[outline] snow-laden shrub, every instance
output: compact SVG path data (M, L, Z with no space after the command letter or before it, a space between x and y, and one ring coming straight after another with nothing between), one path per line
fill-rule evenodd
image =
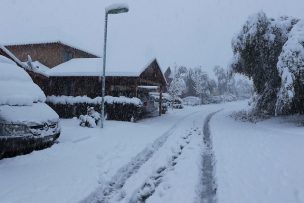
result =
M282 17L275 19L268 18L263 11L249 17L236 37L233 39L232 44L234 55L231 67L233 71L247 76L253 80L254 88L256 95L253 113L260 114L274 115L276 107L277 94L281 85L281 80L279 72L277 68L278 59L281 53L283 45L284 45L288 38L288 34L293 27L298 21L297 19L290 17Z
M75 96L77 97L71 96L56 96L52 95L54 96L48 96L46 101L55 104L71 104L86 103L97 104L101 104L102 100L102 97L91 98L86 96ZM140 106L142 103L140 99L135 97L131 98L126 97L122 96L118 97L109 96L105 96L105 103L112 104L132 104Z
M71 96L48 96L47 99L47 103L58 113L61 118L69 118L78 117L87 113L87 107L93 107L97 112L101 112L101 97L93 98L93 99L86 96L73 97ZM108 120L133 121L139 120L143 115L143 108L141 100L137 98L117 97L107 96L105 100L105 112Z
M297 113L303 113L304 101L303 97L304 93L304 22L302 19L294 26L290 33L287 41L283 47L282 53L280 54L279 59L277 66L281 79L281 86L277 96L276 109L276 115L280 114Z
M87 107L87 115L80 115L79 118L80 122L80 126L85 127L95 128L97 125L99 121L100 123L101 118L100 113L96 112L94 109L94 107Z
M186 89L186 85L184 80L179 76L176 74L169 86L169 87L168 91L171 96L172 94L172 97L176 97L181 95Z

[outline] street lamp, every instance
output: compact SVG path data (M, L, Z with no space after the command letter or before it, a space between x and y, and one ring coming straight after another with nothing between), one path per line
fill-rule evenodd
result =
M104 105L105 107L105 78L106 60L107 37L107 33L108 15L111 14L116 14L125 13L129 11L129 9L127 5L125 4L115 4L110 6L105 9L105 22L104 35L104 39L103 58L103 67L102 86L102 95L101 114L101 128L105 127L104 126L105 115L104 110L105 110Z

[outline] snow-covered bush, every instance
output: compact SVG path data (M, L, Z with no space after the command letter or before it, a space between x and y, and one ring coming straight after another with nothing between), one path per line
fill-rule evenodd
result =
M185 91L186 87L186 85L183 79L180 77L176 75L173 79L169 86L168 92L170 92L168 93L174 97L179 96Z
M294 26L290 33L287 41L283 47L282 53L280 54L279 59L277 66L278 71L281 78L281 86L277 96L276 109L276 114L300 113L304 113L304 97L303 99L304 91L304 22L302 19Z
M87 107L87 115L80 115L79 118L80 122L80 126L85 127L95 128L96 127L98 123L101 119L100 113L99 113L94 110L94 107Z
M71 96L56 96L52 95L54 96L48 96L46 101L55 104L69 104L86 103L97 104L101 104L102 100L102 97L91 98L86 96L75 96L77 97ZM133 97L133 98L124 97L124 96L117 97L109 96L105 96L105 103L112 104L131 104L135 105L140 106L142 105L142 101L138 98Z
M101 112L101 97L93 98L93 99L86 96L80 96L76 97L68 96L47 96L47 103L58 113L61 118L69 118L78 117L87 113L87 107L93 107L97 112ZM118 97L106 96L105 99L105 111L108 120L134 121L138 120L138 119L142 118L143 114L143 108L141 100L137 98Z
M231 67L233 71L247 76L253 80L254 88L256 94L254 108L254 114L261 114L274 115L278 91L281 84L281 79L277 68L278 58L281 53L283 45L284 45L288 38L288 34L292 28L298 21L297 19L289 17L281 17L277 19L269 19L264 12L260 12L251 16L250 16L236 37L233 39L232 44L234 55Z

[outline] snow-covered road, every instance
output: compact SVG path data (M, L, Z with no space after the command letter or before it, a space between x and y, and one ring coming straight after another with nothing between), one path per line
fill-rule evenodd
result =
M201 147L200 136L194 136L194 129L201 133L202 126L206 115L220 108L217 104L212 106L192 107L181 110L175 110L163 116L148 119L135 123L108 121L104 130L83 128L78 126L76 120L62 120L62 134L59 140L59 144L55 144L52 148L13 158L0 160L0 194L1 202L64 202L94 201L104 194L100 191L107 191L111 200L128 201L140 189L147 179L163 166L168 166L169 161L182 147L184 152L175 159L181 159L186 163L190 162L197 164L197 173L189 166L182 164L174 166L175 170L169 170L165 178L155 191L155 195L148 200L152 201L161 195L165 198L177 198L169 195L163 195L162 189L174 192L182 190L177 185L183 186L187 182L192 186L187 189L189 193L188 197L193 199L196 194L196 186L201 160ZM166 180L171 178L177 183L169 187ZM185 140L184 136L190 131L193 135ZM191 169L191 173L186 173L186 178L180 175ZM177 172L180 176L179 180L174 180Z
M202 108L197 112L192 112L178 121L166 132L156 140L152 145L147 147L128 163L117 171L110 181L103 183L96 191L82 202L129 202L133 203L140 202L200 202L202 187L201 175L202 171L202 156L204 149L202 128L207 115L211 112L220 108L217 104L208 108Z
M236 102L225 104L200 106L171 111L164 116L146 119L136 123L107 121L105 129L96 128L92 129L79 127L76 120L62 120L62 133L59 143L48 149L17 157L0 160L0 203L20 203L27 202L34 203L47 202L69 203L79 202L83 203L110 202L130 203L137 202L157 203L168 202L180 203L203 202L230 202L234 203L253 202L304 202L304 165L301 158L304 151L304 138L303 127L298 127L284 119L271 119L255 124L236 121L229 116L234 110L240 110L246 106L246 102ZM212 114L223 108L223 111Z

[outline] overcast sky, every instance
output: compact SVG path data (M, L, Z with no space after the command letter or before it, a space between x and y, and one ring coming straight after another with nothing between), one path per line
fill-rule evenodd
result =
M221 65L226 67L232 55L231 48L231 40L234 34L239 31L247 16L262 10L266 12L269 17L277 17L281 15L290 15L304 19L304 0L298 0L131 0L127 1L91 0L82 1L78 0L0 0L1 4L0 9L0 42L5 44L16 42L55 40L66 41L75 45L102 55L104 20L104 8L114 2L128 2L130 9L129 13L120 15L110 16L109 20L108 47L108 67L120 66L129 69L136 66L143 66L152 58L157 57L163 69L176 63L181 65L192 66L202 65L209 73L215 65Z

